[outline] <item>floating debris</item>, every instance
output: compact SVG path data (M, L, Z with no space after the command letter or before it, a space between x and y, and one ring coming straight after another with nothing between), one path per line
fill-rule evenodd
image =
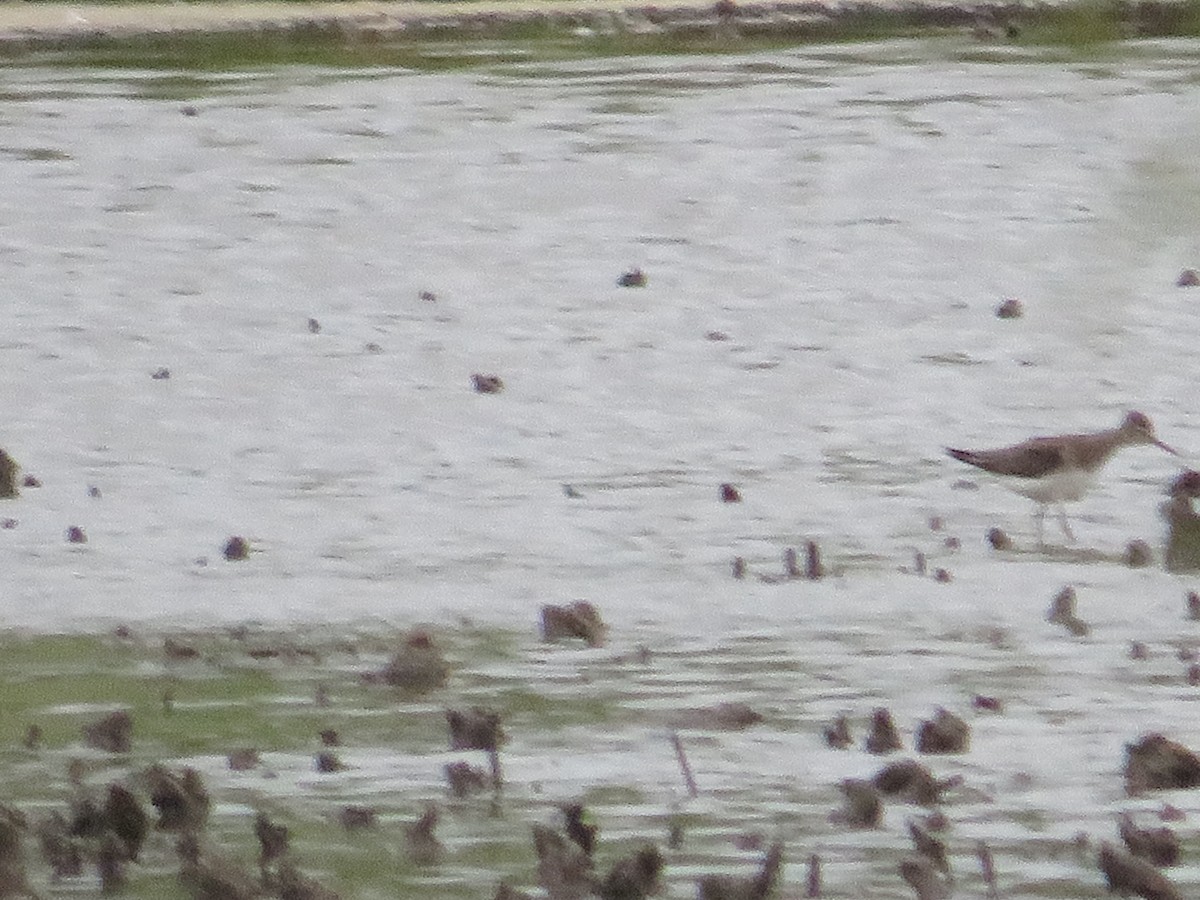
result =
M1098 853L1098 864L1107 881L1109 891L1126 895L1133 894L1149 900L1183 900L1183 894L1160 872L1153 865L1122 850L1107 842L1103 842Z
M26 474L21 481L21 486L27 488L39 488L43 486L41 480L36 476L32 474Z
M419 299L426 302L436 302L438 299L437 295L433 292L428 290L421 290L418 295Z
M646 275L641 268L636 267L620 275L617 281L617 285L623 287L643 287L647 285L648 280Z
M504 383L500 376L492 374L484 374L476 373L471 376L473 388L477 393L486 394L493 394L498 393L504 390Z
M1003 702L998 697L975 694L972 699L972 707L977 710L991 712L1003 712Z
M818 580L824 577L825 572L821 561L819 548L816 542L809 539L806 543L806 554L805 577L810 580Z
M238 536L232 536L227 541L223 547L222 553L227 561L238 561L247 559L250 552L250 546L248 541L244 537Z
M562 486L563 492L566 497L570 499L582 499L584 495L576 488L572 485L565 482Z
M1200 276L1195 269L1183 269L1176 281L1176 287L1189 287L1200 286Z
M69 543L80 544L87 543L87 538L86 534L82 528L73 524L67 528L65 532L65 540Z
M1088 624L1075 615L1076 594L1073 586L1066 586L1054 598L1050 609L1047 615L1047 621L1056 624L1061 624L1074 636L1086 636L1090 630Z
M132 746L133 718L128 711L118 710L108 714L97 721L83 727L84 744L90 747L112 753L129 753Z
M1024 313L1024 308L1022 302L1016 298L1006 298L997 307L995 311L996 317L1003 319L1012 319L1021 318Z
M889 710L881 707L875 709L872 714L871 729L864 742L864 749L869 753L880 755L901 749L903 745Z
M541 630L542 640L547 642L576 638L582 639L589 647L599 647L604 644L607 629L594 605L586 601L577 601L565 606L546 605L541 608Z
M321 324L315 317L308 317L307 324L308 331L312 334L317 334L321 332Z
M827 746L836 749L848 749L853 742L846 716L840 714L831 724L824 726L823 735Z
M172 375L168 367L161 367L154 370L151 374L151 378L154 380L169 380Z
M744 579L746 572L746 564L744 558L739 556L734 558L731 566L733 578L739 580Z
M932 720L925 720L919 723L916 734L915 745L918 752L932 754L950 754L966 752L969 748L970 740L970 727L963 719L943 708L938 708Z
M741 495L737 487L730 483L722 483L719 487L719 494L721 502L726 503L739 503L742 499Z
M1131 796L1148 790L1190 788L1200 786L1200 757L1178 742L1169 739L1159 733L1149 733L1134 743L1126 745L1126 760L1124 770L1126 790Z
M343 771L346 767L341 761L337 754L331 751L326 750L317 753L314 763L316 771L323 774L329 774Z
M670 739L690 797L698 796L698 787L696 782L682 742L677 733L671 732Z

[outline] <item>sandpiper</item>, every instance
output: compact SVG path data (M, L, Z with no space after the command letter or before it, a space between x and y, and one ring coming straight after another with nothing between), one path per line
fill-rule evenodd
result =
M1107 461L1122 447L1149 443L1177 456L1178 452L1158 439L1150 419L1142 412L1130 411L1118 427L1095 432L1054 436L1035 437L1013 446L998 449L974 451L946 448L952 457L1001 477L1005 486L1033 500L1038 504L1037 521L1038 542L1042 543L1045 508L1052 503L1056 505L1060 524L1068 540L1075 541L1062 504L1082 499Z

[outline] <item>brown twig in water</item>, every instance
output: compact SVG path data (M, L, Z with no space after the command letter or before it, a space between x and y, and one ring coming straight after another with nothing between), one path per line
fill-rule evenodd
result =
M987 897L991 900L996 900L999 896L996 884L994 865L992 853L990 849L984 841L980 840L977 844L976 852L980 863L983 881L987 887Z
M674 749L690 796L694 797L698 796L698 789L689 764L681 741L677 733L672 730L670 737Z

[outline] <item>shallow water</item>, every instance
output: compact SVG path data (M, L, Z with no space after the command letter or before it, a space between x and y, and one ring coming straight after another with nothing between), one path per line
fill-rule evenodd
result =
M973 717L972 752L937 766L938 775L963 774L970 791L948 804L960 870L972 872L975 839L993 844L1005 897L1093 896L1102 884L1089 855L1070 850L1076 832L1111 838L1119 809L1198 808L1189 793L1126 802L1119 780L1123 744L1154 728L1198 747L1194 700L1175 652L1200 640L1182 605L1197 579L1119 564L1128 539L1163 543L1157 504L1180 462L1146 447L1126 451L1072 516L1079 545L1036 553L1030 505L944 457L942 446L1002 444L1041 430L1104 428L1139 407L1193 465L1200 452L1195 400L1197 296L1173 286L1180 269L1199 263L1200 44L1153 42L1086 57L941 40L722 56L497 66L453 74L300 68L212 77L12 67L0 72L0 259L6 277L2 445L44 484L4 504L5 626L37 631L196 627L251 620L282 626L477 622L525 631L530 641L504 677L545 690L612 691L649 722L576 727L549 745L587 753L549 765L533 745L514 750L507 774L533 807L612 781L637 786L644 803L609 811L628 831L682 800L661 709L742 698L769 716L765 727L707 738L694 752L705 812L789 841L788 887L801 891L803 856L821 851L832 897L908 897L894 870L905 846L902 808L879 834L846 834L826 821L840 777L870 775L879 759L824 749L819 726L841 711L861 720L886 704L906 730L940 704ZM543 602L594 601L613 629L608 650L539 650L535 622ZM807 538L818 541L832 576L818 583L761 581ZM1072 583L1092 635L1078 640L1043 620L1052 595ZM656 652L646 686L594 673L640 644ZM491 873L433 877L451 895L491 889ZM244 534L256 550L247 562L226 564L219 551L229 534ZM948 584L904 572L918 550L953 576ZM1025 550L996 555L982 538L998 524ZM973 693L1002 696L1002 716L969 713ZM1023 300L1026 317L1006 322L992 313L1005 296ZM502 394L473 393L474 372L501 375ZM615 284L632 265L649 275L641 290ZM690 895L685 858L666 893ZM720 483L735 482L744 502L720 504ZM1128 659L1130 640L1148 644L1149 661ZM65 543L67 525L85 528L87 544ZM729 577L734 556L748 560L747 580ZM1179 883L1200 884L1188 852ZM1194 850L1192 819L1176 827Z

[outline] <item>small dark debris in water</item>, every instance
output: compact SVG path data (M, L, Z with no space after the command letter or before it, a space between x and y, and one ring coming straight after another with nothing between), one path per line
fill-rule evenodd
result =
M825 572L821 561L819 548L816 542L809 539L806 543L806 554L805 577L809 580L818 580L824 577Z
M1135 539L1128 543L1123 555L1123 563L1130 568L1142 568L1150 566L1153 562L1153 552L1150 546L1145 540Z
M18 494L17 477L19 470L19 466L11 456L4 450L0 448L0 498L15 498Z
M1178 742L1169 739L1160 733L1149 733L1134 743L1126 745L1126 760L1124 770L1125 786L1128 794L1136 795L1148 790L1193 788L1200 786L1200 757Z
M775 842L765 854L759 870L755 875L747 877L719 874L701 876L697 883L697 900L765 900L774 890L782 863L783 853L783 843Z
M917 550L914 554L914 563L913 570L916 575L924 577L927 573L927 559L924 553Z
M133 630L128 624L120 624L114 629L113 634L117 639L125 641L134 639L135 635Z
M438 299L437 295L433 292L428 290L421 290L418 295L419 299L426 302L436 302Z
M570 499L580 499L584 496L579 490L572 485L564 483L562 486L563 492L566 497Z
M112 753L128 753L132 746L133 718L126 710L117 710L83 727L84 742L86 746Z
M1186 675L1186 680L1189 686L1200 686L1200 665L1194 664L1189 666Z
M573 842L590 857L594 851L598 827L590 821L590 816L582 803L573 802L560 805L564 820L564 830L568 838Z
M1050 609L1047 615L1047 621L1056 624L1061 624L1073 635L1079 637L1087 635L1090 630L1088 625L1075 615L1076 593L1072 586L1065 586L1054 598Z
M732 574L734 579L740 580L744 579L746 572L746 564L744 558L740 557L734 557L732 564Z
M346 831L351 831L374 827L377 823L377 812L375 808L361 805L349 805L342 808L338 816L339 823Z
M541 608L541 630L542 640L548 642L576 638L582 639L589 647L598 647L604 645L607 629L594 605L586 601L576 601L568 605L546 605Z
M169 380L171 376L171 373L169 369L165 367L160 367L151 372L151 378L154 380Z
M410 632L400 650L394 654L377 678L388 685L411 691L426 691L444 686L449 676L449 666L427 630L418 628Z
M87 537L84 531L81 527L72 525L67 528L65 534L65 538L68 543L73 543L78 544L87 543Z
M1010 537L1001 529L997 527L993 527L987 532L986 539L993 549L1000 551L1008 551L1013 549L1014 545Z
M28 488L39 488L43 486L39 478L31 474L26 474L22 480L22 486Z
M248 558L250 551L250 546L248 541L244 537L238 536L232 536L227 541L223 547L222 553L227 561L240 561Z
M1184 269L1177 278L1176 287L1191 287L1200 286L1200 276L1195 269Z
M318 753L315 759L315 768L318 773L334 773L344 770L345 766L340 760L336 753L326 750Z
M321 324L316 318L308 317L307 324L308 331L312 334L319 334L321 331Z
M1003 712L1003 703L998 697L975 694L972 700L972 707L977 710L992 712Z
M1143 641L1130 641L1129 652L1129 659L1136 661L1144 661L1149 659L1150 654L1148 646Z
M473 706L464 710L446 709L445 715L449 731L450 750L474 750L497 751L504 738L500 714L494 710L480 706Z
M1195 591L1189 591L1186 596L1187 619L1194 621L1200 620L1200 594Z
M27 729L22 743L25 748L29 750L37 750L41 748L43 741L43 732L40 726L36 724L31 724Z
M259 865L264 869L274 861L284 856L289 848L289 831L286 825L273 822L265 813L259 811L255 817L254 832L260 844Z
M192 105L186 105L180 108L180 113L186 117L194 117L198 115L198 109Z
M483 769L472 766L465 762L460 761L448 764L443 768L451 795L460 799L485 791L491 786L487 774Z
M658 892L660 874L664 863L661 853L656 846L648 843L630 855L617 860L597 887L597 893L601 900L644 900L649 896Z
M724 503L736 503L741 502L742 498L738 489L732 483L722 483L719 488L719 492L720 500Z
M405 842L408 855L414 864L421 866L433 865L443 857L444 848L440 840L436 837L435 830L440 818L439 808L434 804L429 804L419 819L405 828Z
M227 756L227 763L230 770L235 771L248 771L257 767L260 763L260 755L258 750L253 748L239 748L230 752Z
M952 580L952 575L947 569L938 567L934 572L933 580L938 583L950 583Z
M963 719L943 708L938 708L932 720L924 720L919 723L916 734L915 745L918 752L929 754L952 754L965 752L969 749L970 739L970 727Z
M839 715L832 723L825 726L823 730L823 734L826 745L835 749L847 749L852 745L853 741L847 718L843 715Z
M668 735L674 750L678 764L690 797L698 796L698 787L683 744L677 732L673 731Z
M1019 299L1015 298L1007 298L995 309L995 314L998 318L1005 319L1011 319L1022 318L1024 311L1023 305Z
M330 727L321 731L318 736L323 747L335 747L340 746L341 742L339 731Z
M951 887L948 881L936 871L933 863L924 856L904 858L898 867L902 878L915 891L917 900L947 900L951 895Z
M97 486L93 485L89 485L87 490L88 496L94 499L99 499L102 495L100 490Z
M883 811L881 792L869 781L858 779L844 779L839 786L843 796L843 807L831 814L831 821L846 825L851 828L866 829L878 828L881 822Z
M943 542L943 546L947 549L953 551L958 551L961 547L961 540L956 536L947 536Z
M7 530L15 529L19 522L13 518L5 518L0 521L0 528Z
M365 352L372 354L379 354L383 352L383 349L381 345L375 342L366 342L363 348Z
M504 388L504 384L499 375L490 374L492 375L476 373L471 376L474 391L478 393L485 394L493 394L501 392Z
M1139 828L1134 822L1132 815L1123 811L1118 820L1119 836L1132 855L1147 860L1156 866L1163 867L1175 866L1178 862L1180 854L1180 840L1172 830L1164 826L1150 829Z
M918 854L928 860L940 872L944 875L949 875L950 871L948 859L944 842L935 836L921 824L910 819L907 824L910 837Z
M165 659L169 662L175 662L192 661L200 658L200 652L195 648L169 637L164 640L163 650Z
M961 478L954 481L951 485L952 490L979 491L979 487L978 483L969 479Z
M729 340L730 336L726 332L715 330L706 332L705 337L708 340L714 342L724 342Z
M929 517L928 524L929 529L934 532L939 532L944 530L945 524L943 517L939 515L934 515Z
M889 710L881 707L874 710L872 714L871 729L864 742L864 748L867 752L878 755L902 749L902 743Z
M648 281L647 277L641 268L634 268L622 274L617 281L618 286L625 287L644 287Z
M927 767L914 760L900 760L885 766L872 777L872 784L884 795L891 796L923 806L932 806L940 801L942 792L947 787L955 783L953 780L942 782L936 779Z
M1126 895L1131 894L1152 900L1183 900L1183 894L1160 872L1153 865L1122 850L1107 842L1103 842L1098 853L1098 865L1106 879L1109 891Z

